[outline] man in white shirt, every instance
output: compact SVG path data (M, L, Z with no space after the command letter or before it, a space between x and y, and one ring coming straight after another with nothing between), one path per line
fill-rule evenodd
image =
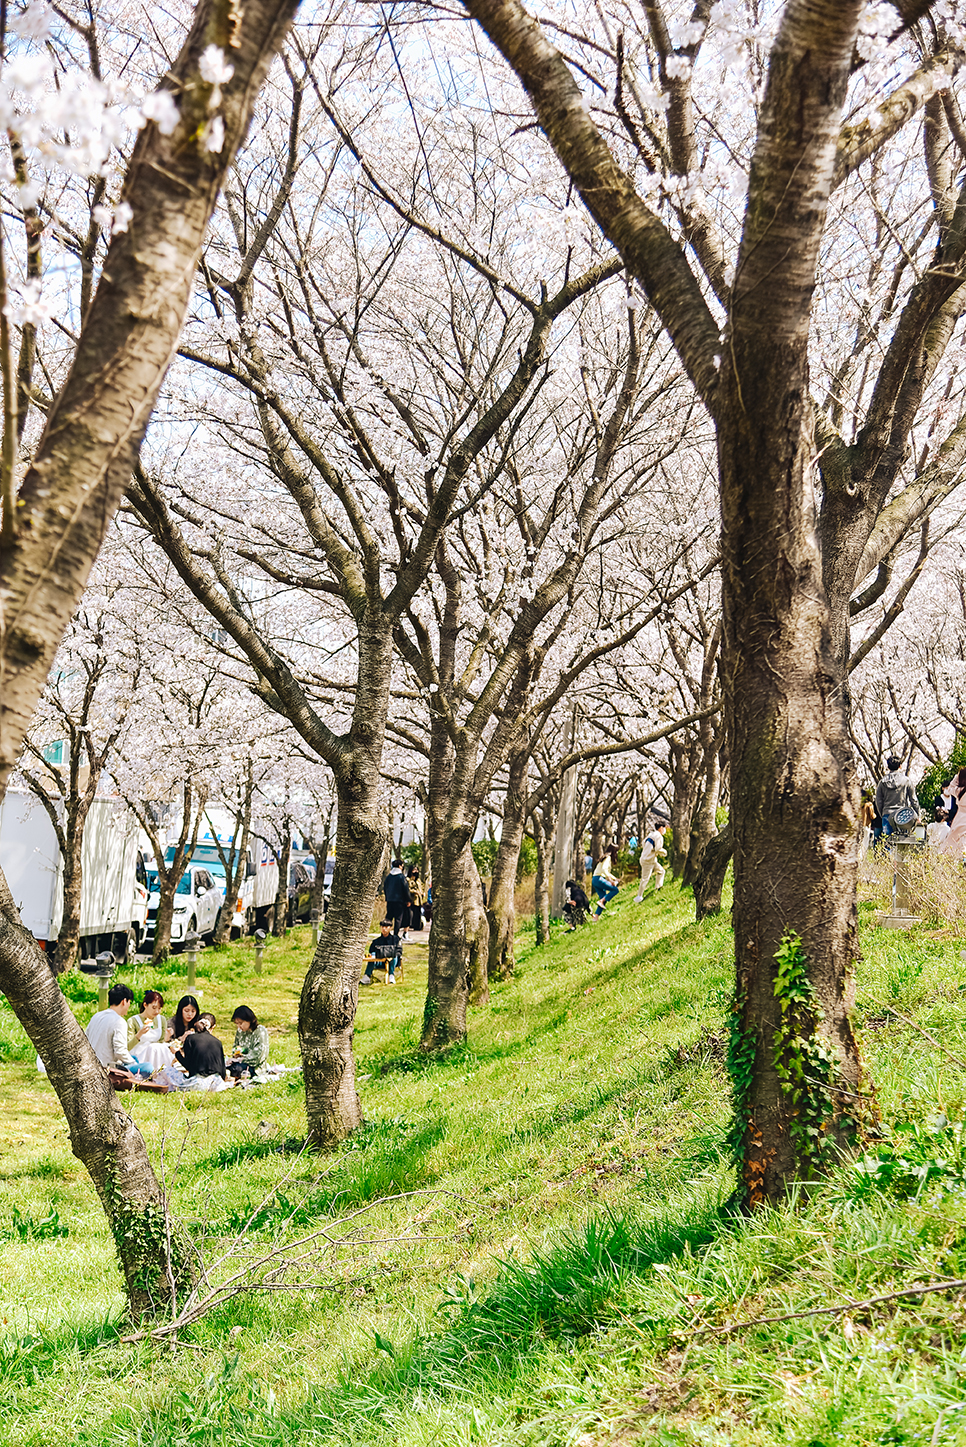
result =
M665 879L665 870L660 860L666 856L663 827L656 827L646 835L642 843L640 859L640 883L635 902L642 902L645 888L653 872L655 875L655 892L662 887Z
M136 1061L128 1050L126 1018L134 998L133 990L125 984L117 984L110 989L108 996L108 1009L95 1013L85 1030L89 1041L102 1065L106 1068L124 1069L133 1074L151 1075L154 1069L149 1063Z

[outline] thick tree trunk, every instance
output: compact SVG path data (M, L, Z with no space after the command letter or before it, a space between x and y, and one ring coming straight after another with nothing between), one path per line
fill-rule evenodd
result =
M719 914L722 907L722 891L728 865L732 859L734 850L730 819L724 829L707 843L693 885L696 921Z
M151 1165L144 1142L128 1112L122 1106L31 935L23 928L5 880L0 872L0 982L5 995L44 1064L47 1074L64 1110L74 1155L86 1167L110 1222L131 1314L134 1318L169 1307L190 1279L189 1257L181 1234L168 1220L165 1199Z
M423 1051L444 1050L462 1041L466 1034L466 1016L470 995L471 947L476 938L474 927L485 923L479 879L470 845L472 825L456 829L437 821L431 832L431 852L433 876L433 920L429 943L428 985L421 1044Z
M352 1047L359 986L387 837L387 817L383 806L384 788L380 772L391 677L393 643L380 606L364 612L358 624L359 670L351 736L343 738L335 776L338 794L335 870L330 905L315 956L304 980L299 1007L299 1037L302 1056L309 1138L321 1148L332 1148L362 1123L362 1110L356 1088Z
M352 1046L359 985L379 879L386 834L386 817L379 805L381 790L378 763L360 761L354 780L369 777L358 798L346 798L340 790L335 871L330 906L317 950L303 984L299 1012L299 1033L303 1067L309 1135L315 1144L329 1150L363 1123L362 1107L356 1089Z
M487 974L490 979L504 979L513 973L514 965L513 945L516 925L515 908L516 877L526 818L525 806L528 754L514 756L511 761L509 783L504 803L501 839L493 867L487 908L488 940Z
M845 1113L863 1078L850 1018L856 939L857 794L842 698L842 671L835 658L815 532L812 440L808 428L808 318L821 232L860 6L859 2L787 6L773 54L750 184L749 204L716 408L722 503L723 609L735 852L734 906L739 1054L736 1096L742 1179L749 1203L779 1199L792 1179L815 1176L822 1136L847 1134ZM818 1087L794 1084L799 1066ZM821 1085L822 1051L828 1054L828 1085ZM794 999L787 981L806 972Z

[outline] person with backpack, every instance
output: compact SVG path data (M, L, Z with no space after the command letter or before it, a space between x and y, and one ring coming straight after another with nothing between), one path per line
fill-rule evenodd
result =
M875 809L882 821L881 837L887 837L896 832L895 816L903 809L912 809L918 817L919 807L915 791L907 776L901 769L901 761L893 755L886 759L887 772L877 785L875 797Z

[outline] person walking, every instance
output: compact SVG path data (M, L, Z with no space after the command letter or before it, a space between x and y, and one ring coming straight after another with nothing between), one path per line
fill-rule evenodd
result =
M596 919L604 912L605 905L617 895L619 888L619 881L613 873L611 855L609 851L600 860L593 872L591 893L597 896L598 900L597 908L591 918Z
M668 856L664 844L664 827L656 826L645 837L642 843L640 858L640 885L634 902L642 902L644 892L653 873L655 877L654 894L664 886L666 872L662 860Z

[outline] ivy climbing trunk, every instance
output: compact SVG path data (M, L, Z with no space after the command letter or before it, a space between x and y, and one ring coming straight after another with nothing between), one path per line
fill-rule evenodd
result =
M73 1153L88 1172L108 1218L123 1276L130 1315L135 1319L169 1308L190 1281L189 1257L181 1233L168 1219L165 1199L148 1156L144 1140L117 1096L33 938L22 924L5 879L0 872L0 950L3 956L3 992L44 1064L67 1121Z

